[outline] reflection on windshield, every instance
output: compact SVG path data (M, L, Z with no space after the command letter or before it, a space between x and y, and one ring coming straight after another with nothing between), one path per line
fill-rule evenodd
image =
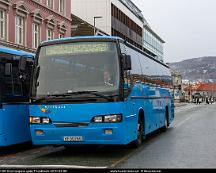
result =
M108 92L117 91L119 84L119 69L117 52L115 43L104 42L106 49L101 49L105 47L98 49L95 48L98 43L80 43L76 43L64 44L64 51L59 52L53 51L52 53L52 46L42 47L39 59L40 72L38 80L39 84L37 91L37 96L69 93L81 91L89 91ZM87 44L89 49L91 49L87 54L87 50L83 51L85 52L75 50L78 46L75 44L82 44L81 48ZM53 49L57 49L59 48L55 45ZM67 44L68 46L71 49L67 49ZM92 50L91 45L94 49Z

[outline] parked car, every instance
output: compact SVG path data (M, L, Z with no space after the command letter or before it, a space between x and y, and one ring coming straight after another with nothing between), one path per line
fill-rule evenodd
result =
M202 103L203 99L203 97L200 93L196 93L192 95L192 99L193 103L199 103L199 104ZM198 98L198 102L197 101Z

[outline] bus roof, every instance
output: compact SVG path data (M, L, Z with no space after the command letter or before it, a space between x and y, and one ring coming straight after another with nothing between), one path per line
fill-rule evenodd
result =
M125 44L129 46L137 51L138 51L143 54L144 54L149 58L168 68L170 67L166 64L158 60L157 60L153 57L146 53L140 49L129 43L130 42L125 41L121 38L117 36L77 36L75 37L71 37L56 39L52 40L44 41L41 43L40 47L49 45L58 44L62 42L63 43L73 41L71 42L76 41L94 41L92 40L101 41L99 40L106 41L117 41L119 40L125 42Z
M4 47L0 47L0 53L4 53L9 54L20 56L25 56L27 58L34 58L35 55L34 54L23 51L13 49Z
M74 37L71 37L56 39L42 42L42 45L46 44L44 45L46 45L50 43L50 44L61 41L72 41L81 40L96 39L105 39L117 41L118 40L123 40L122 38L113 36L78 36Z

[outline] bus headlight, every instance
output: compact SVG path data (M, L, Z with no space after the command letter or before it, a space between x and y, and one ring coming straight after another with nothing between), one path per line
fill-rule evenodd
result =
M51 120L49 118L45 117L33 117L31 116L29 120L30 124L50 124L51 122Z
M97 123L112 123L121 122L122 120L122 115L120 114L116 114L114 115L109 115L97 116L93 118L92 122Z
M41 122L41 118L39 117L30 117L30 123L35 124L40 124Z
M102 123L103 121L103 117L101 116L97 116L99 117L94 117L93 121L96 123Z
M49 124L50 123L50 119L48 118L42 118L42 123L45 124Z
M121 122L122 118L122 116L120 115L106 115L108 116L104 116L104 122Z

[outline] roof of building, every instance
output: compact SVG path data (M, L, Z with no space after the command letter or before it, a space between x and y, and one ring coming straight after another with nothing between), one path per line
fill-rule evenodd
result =
M5 47L0 47L0 51L1 53L5 53L14 55L19 56L24 56L28 58L29 58L32 57L30 58L34 57L34 54L23 51L13 49Z
M136 6L138 5L136 5L130 0L118 0L124 5L135 15L143 22L144 18L144 17L141 10Z
M216 83L201 83L193 85L192 85L185 88L185 91L191 90L192 91L216 91Z

